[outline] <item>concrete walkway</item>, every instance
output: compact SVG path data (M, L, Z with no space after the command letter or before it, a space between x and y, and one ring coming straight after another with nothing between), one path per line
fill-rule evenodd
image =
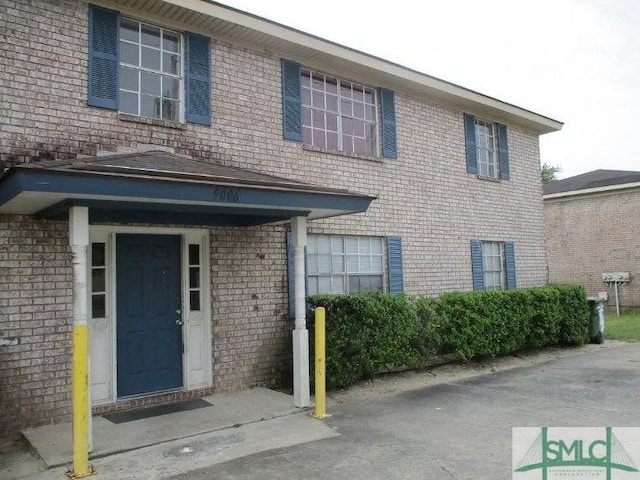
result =
M292 396L264 388L253 388L236 393L212 395L202 398L212 406L117 423L113 423L100 415L93 418L93 450L89 458L95 459L123 452L137 451L153 445L166 444L169 451L173 451L176 459L183 458L193 463L192 453L206 445L210 456L216 456L216 446L226 451L225 461L240 455L254 453L277 445L288 446L303 441L309 441L336 435L331 429L312 419L308 419L311 430L294 424L304 423L308 415L294 406ZM48 469L63 466L68 469L72 456L71 424L58 424L24 430L22 433ZM299 418L269 423L269 428L282 430L281 441L274 441L273 435L265 436L261 429L251 425L258 422L290 416L297 413ZM286 430L302 432L295 440ZM197 447L187 445L197 436ZM50 471L48 475L55 479L59 472ZM259 444L262 437L269 441ZM182 438L184 445L175 443ZM135 453L133 458L143 454ZM135 478L127 474L125 478Z
M289 395L264 388L255 388L235 393L213 395L202 398L213 406L192 410L173 413L116 424L100 416L93 417L93 450L89 458L97 458L116 453L133 450L152 445L267 419L293 414L302 411L293 405L293 399ZM72 459L72 445L71 424L56 424L25 430L21 432L49 468L65 465Z

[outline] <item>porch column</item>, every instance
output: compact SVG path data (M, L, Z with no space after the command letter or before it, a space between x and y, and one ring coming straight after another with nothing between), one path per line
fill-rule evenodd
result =
M291 237L294 250L295 306L295 327L293 333L293 371L294 405L298 407L308 407L310 403L309 357L309 346L308 331L306 327L306 309L305 300L306 296L305 283L305 269L304 254L307 241L306 226L306 217L293 217L291 224Z
M84 477L94 473L88 461L89 447L89 413L88 378L88 332L87 317L88 313L87 302L87 255L89 239L88 216L88 207L82 207L74 206L69 208L69 240L72 253L73 275L73 312L72 409L73 457L73 466L70 475L74 478Z

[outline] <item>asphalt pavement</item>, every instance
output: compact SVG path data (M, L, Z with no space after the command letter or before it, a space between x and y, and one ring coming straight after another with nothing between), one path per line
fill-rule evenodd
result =
M513 477L512 444L512 427L640 427L640 344L629 344L551 360L544 363L481 375L474 378L349 402L332 407L332 417L324 421L338 436L285 448L275 449L172 477L176 479L433 479L508 479Z
M553 350L522 357L506 357L490 362L443 366L421 374L412 373L393 375L369 383L369 387L354 387L344 394L333 392L329 408L330 418L321 421L311 418L308 412L281 412L280 416L259 415L246 423L238 421L234 426L166 441L160 438L156 444L95 459L96 479L258 479L262 480L367 479L525 479L520 474L513 476L512 427L603 427L615 427L640 427L640 344L606 343L601 346L591 345L572 350ZM47 469L37 457L24 449L13 462L0 461L0 478L65 479L65 467ZM640 436L638 432L636 443L626 450L640 467ZM189 423L175 413L161 423L172 421L178 430ZM244 403L251 406L257 401L250 390ZM588 478L606 478L597 467ZM542 479L540 471L531 471L527 479ZM232 414L238 410L237 401L226 406ZM639 478L631 475L610 478ZM218 398L213 404L223 407Z

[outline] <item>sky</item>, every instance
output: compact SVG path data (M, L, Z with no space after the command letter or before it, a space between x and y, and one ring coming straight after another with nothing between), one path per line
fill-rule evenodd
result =
M640 170L640 0L397 0L393 3L368 0L324 0L320 2L285 0L217 0L222 3L382 58L516 105L565 123L561 131L540 137L541 162L560 167L559 179L598 169Z

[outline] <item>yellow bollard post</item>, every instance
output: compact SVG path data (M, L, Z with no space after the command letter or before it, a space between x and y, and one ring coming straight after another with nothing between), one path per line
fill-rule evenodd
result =
M72 478L79 478L95 474L95 472L89 464L88 455L88 431L89 411L87 407L88 401L88 329L87 325L75 325L73 329L73 361L72 384L72 400L73 410L72 414L73 446L73 470L68 475Z
M326 383L325 372L326 368L325 359L326 352L325 343L326 315L324 307L319 307L315 309L315 401L315 409L312 417L319 419L331 416L326 413Z

